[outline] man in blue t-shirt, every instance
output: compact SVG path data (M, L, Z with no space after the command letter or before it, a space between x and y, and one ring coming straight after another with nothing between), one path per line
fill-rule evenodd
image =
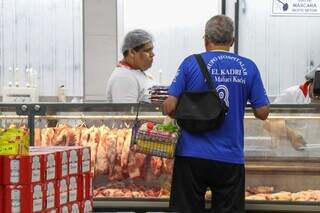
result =
M227 105L229 109L223 124L219 129L201 134L193 134L183 129L177 145L175 163L172 180L172 185L170 203L172 210L186 213L191 212L204 212L206 191L209 187L213 193L212 200L212 206L213 212L225 213L239 213L244 212L244 185L245 181L244 158L244 132L243 121L247 100L251 103L256 118L263 120L267 119L269 112L269 103L258 68L253 61L229 52L234 40L234 23L228 16L219 15L211 18L206 24L204 37L206 52L201 54L214 81L219 96ZM184 60L180 66L169 90L169 96L163 105L164 114L171 114L175 109L180 95L186 91L205 91L209 88L194 56L192 55Z

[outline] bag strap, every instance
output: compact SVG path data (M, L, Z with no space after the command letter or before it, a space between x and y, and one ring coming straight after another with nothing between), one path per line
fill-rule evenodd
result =
M195 57L197 61L199 66L200 66L201 71L203 74L208 84L210 89L212 90L222 106L224 107L226 111L228 111L228 107L226 106L225 101L221 100L218 94L215 86L215 82L212 78L202 57L201 54L194 54ZM218 68L219 70L219 65Z
M199 66L200 66L201 71L207 82L209 86L209 88L215 91L216 91L215 83L211 77L211 75L210 75L206 65L205 64L205 63L201 55L202 54L196 54L194 55L197 61Z

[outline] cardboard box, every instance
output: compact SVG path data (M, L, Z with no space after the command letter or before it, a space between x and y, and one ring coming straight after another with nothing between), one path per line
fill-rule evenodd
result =
M32 154L28 156L2 156L3 166L3 170L2 168L3 174L2 181L3 185L15 185L13 184L20 185L40 182L43 180L44 169L43 166L43 154Z
M3 211L6 212L17 212L24 213L37 212L41 212L45 209L44 206L44 194L43 185L40 183L33 183L35 184L25 185L9 185L5 186L3 191L4 191L3 195L4 199Z
M0 187L2 185L3 181L2 182L3 174L3 166L2 157L0 154Z
M0 184L0 212L4 212L3 205L4 207L3 193L3 188Z
M3 155L28 155L29 151L29 141L28 130L29 129L25 128L24 129L20 128L12 127L14 128L7 128L0 132L0 154Z
M55 180L51 181L49 181L44 184L44 189L45 195L44 193L45 208L48 209L53 209L58 206L56 206L56 200L55 202L56 196L56 191L57 185Z

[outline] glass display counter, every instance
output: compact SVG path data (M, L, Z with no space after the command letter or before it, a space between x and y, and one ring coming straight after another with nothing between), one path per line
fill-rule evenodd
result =
M130 149L131 133L131 128L136 116L137 104L107 104L103 103L63 104L48 104L38 104L46 113L34 116L34 144L40 146L67 145L65 146L82 145L91 147L92 172L94 176L94 206L96 211L124 211L133 210L144 211L161 210L165 211L168 207L172 171L174 160L141 154ZM246 189L246 211L303 212L320 212L320 108L316 105L271 105L271 112L267 121L262 121L255 119L250 107L246 108L245 123ZM161 123L166 116L162 115L160 106L144 104L140 108L139 119L151 121L155 123ZM210 199L212 192L208 192L205 198ZM3 123L8 123L8 119L1 117Z

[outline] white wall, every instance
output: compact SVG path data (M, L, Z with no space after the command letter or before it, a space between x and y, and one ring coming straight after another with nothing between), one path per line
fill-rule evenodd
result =
M118 60L121 56L118 51L124 35L128 30L139 27L149 30L155 37L155 60L151 72L155 78L156 83L169 84L172 79L181 60L187 55L204 50L202 38L205 21L210 17L220 12L221 5L219 0L184 1L178 0L83 0L84 18L84 33L82 34L81 15L82 6L80 0L22 0L18 1L0 0L0 70L0 82L2 86L9 81L8 67L12 66L24 71L26 67L32 66L40 72L40 79L41 95L56 95L56 88L63 83L69 89L67 95L83 95L83 90L87 100L104 100L106 82ZM239 54L250 57L258 64L269 95L275 96L283 89L303 81L305 74L310 67L311 61L315 65L320 63L320 17L287 17L271 16L271 0L240 0L240 21ZM227 0L227 14L233 17L235 0ZM84 35L84 54L85 74L82 73L82 35ZM160 80L159 72L160 68L163 72Z
M105 100L106 82L116 64L117 60L117 0L84 0L84 35L85 53L84 62L85 66L84 85L85 100Z
M155 83L166 85L170 84L174 76L179 65L186 56L195 53L204 52L204 47L203 42L204 28L206 21L214 15L220 14L221 6L220 0L169 0L121 0L123 8L118 16L122 19L118 27L119 46L120 46L124 36L127 32L133 29L138 28L146 29L153 34L155 39L154 46L154 50L155 56L153 65L149 71L155 79ZM162 69L162 73L158 72Z
M14 81L11 71L9 73L9 67L18 68L20 72L16 75L21 87L27 84L26 72L26 68L32 68L38 71L39 76L40 96L55 96L60 85L64 85L67 89L67 95L76 96L81 96L83 92L82 84L83 80L82 63L83 44L82 41L82 0L21 0L17 1L9 0L0 0L0 86L8 85L8 81Z
M262 76L264 82L269 96L273 96L278 95L280 91L286 88L304 82L304 76L310 68L312 62L316 65L320 63L320 17L282 16L271 16L272 0L240 0L240 7L239 44L239 54L246 56L254 60L260 69Z

